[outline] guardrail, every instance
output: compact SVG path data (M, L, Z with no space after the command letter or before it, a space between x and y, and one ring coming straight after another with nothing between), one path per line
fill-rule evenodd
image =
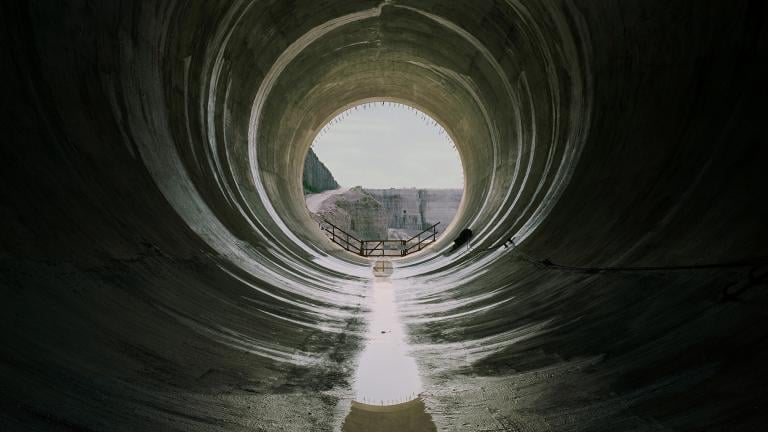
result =
M331 223L325 220L320 225L321 230L327 233L332 241L346 250L363 256L363 241L360 240Z
M436 241L437 233L437 226L440 222L430 226L421 232L406 240L393 240L389 239L369 240L361 240L350 234L327 220L323 220L319 227L328 235L330 240L348 251L365 257L376 256L405 256L411 253L420 251L432 243Z

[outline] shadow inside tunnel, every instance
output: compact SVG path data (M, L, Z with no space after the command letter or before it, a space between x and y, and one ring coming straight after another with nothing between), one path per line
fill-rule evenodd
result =
M353 401L351 409L342 426L342 432L355 432L359 431L370 432L388 432L392 431L405 432L429 432L437 430L430 414L426 412L425 404L418 398L404 403L383 406L366 404Z

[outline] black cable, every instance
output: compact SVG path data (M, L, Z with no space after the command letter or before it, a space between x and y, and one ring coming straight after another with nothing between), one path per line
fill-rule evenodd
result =
M482 250L481 252L493 251L502 247L507 248L511 242L512 251L531 263L559 269L588 273L609 272L662 271L694 270L724 268L744 268L753 267L758 268L768 265L768 258L736 261L725 263L671 266L653 266L631 267L584 267L564 265L555 263L547 258L542 260L534 258L519 250L513 240L511 239L501 245ZM760 276L764 278L767 276Z
M740 296L749 289L756 286L762 286L768 289L768 258L751 259L722 263L703 264L695 265L663 266L619 267L583 267L558 264L547 258L543 259L537 259L519 250L513 239L509 239L503 244L485 249L477 252L490 252L502 247L507 248L511 247L513 252L522 259L537 266L579 273L592 274L619 272L650 272L703 270L712 269L744 269L749 268L745 281L726 286L723 290L721 299L723 302L730 301L738 301ZM732 288L741 285L740 289L734 290Z

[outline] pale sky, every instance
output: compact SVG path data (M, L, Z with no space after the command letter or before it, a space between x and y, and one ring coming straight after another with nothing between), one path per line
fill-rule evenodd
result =
M329 169L339 184L346 187L361 186L369 188L463 188L463 174L460 159L450 139L440 125L435 126L433 120L420 111L399 104L375 102L346 111L333 120L317 137L312 147L319 158Z

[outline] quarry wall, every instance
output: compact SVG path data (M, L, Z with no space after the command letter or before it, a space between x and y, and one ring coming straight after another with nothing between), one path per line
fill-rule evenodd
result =
M303 174L302 178L304 191L304 194L317 193L338 188L339 186L332 174L328 169L318 158L312 149L310 149L305 160Z

